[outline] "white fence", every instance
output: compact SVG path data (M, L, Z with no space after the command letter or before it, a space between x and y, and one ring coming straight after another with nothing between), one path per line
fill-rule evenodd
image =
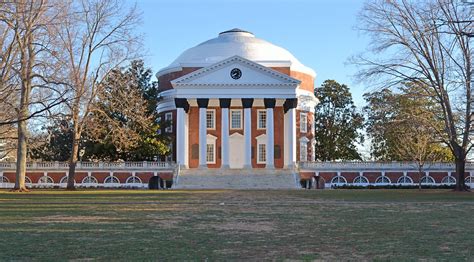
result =
M345 171L352 171L356 172L369 171L417 171L418 167L417 163L413 162L375 162L370 161L364 162L354 162L347 161L343 162L300 162L299 165L300 171L326 171L330 172ZM422 170L429 171L438 171L455 172L455 167L454 163L437 162L425 163ZM466 172L474 171L474 162L466 162Z
M140 162L77 162L76 166L76 170L81 171L85 170L90 171L101 171L105 170L110 171L134 170L135 171L160 170L170 170L175 168L175 163L171 162L151 162L144 161ZM54 170L55 171L66 171L69 167L69 162L28 162L27 165L27 171L31 172L36 171ZM16 162L0 162L0 172L12 171L16 170Z

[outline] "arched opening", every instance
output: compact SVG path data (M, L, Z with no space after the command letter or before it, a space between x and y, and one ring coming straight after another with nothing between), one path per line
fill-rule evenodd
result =
M391 181L388 177L384 176L381 176L377 178L375 182L375 184L380 185L386 185L391 183Z
M365 176L361 175L359 176L358 176L353 180L353 184L356 185L364 186L369 184L369 182L367 178Z
M441 183L445 185L451 185L456 184L456 178L452 176L446 176L442 179Z
M413 184L413 181L411 177L407 176L402 176L397 180L397 184L406 185Z
M334 177L331 181L331 185L335 185L338 186L342 185L347 184L347 180L342 176L338 176Z

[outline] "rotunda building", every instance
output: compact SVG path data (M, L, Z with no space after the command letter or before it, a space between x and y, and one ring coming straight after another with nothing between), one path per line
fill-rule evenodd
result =
M314 160L314 108L318 102L313 93L316 74L311 68L306 67L287 50L256 37L250 32L238 28L222 32L217 37L204 42L185 51L168 66L158 71L157 75L161 99L157 106L157 110L162 120L172 124L164 127L162 131L172 135L172 158L183 168L208 168L239 169L264 168L271 169L294 168L297 162Z

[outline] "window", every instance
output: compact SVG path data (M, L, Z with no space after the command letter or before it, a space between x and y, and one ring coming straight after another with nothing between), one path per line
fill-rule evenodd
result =
M414 181L410 178L412 177L406 176L402 176L398 179L397 183L400 184L412 184L413 182Z
M368 184L369 184L369 182L367 178L363 176L359 176L355 178L353 182L353 184L363 185Z
M421 179L421 184L435 184L435 180L430 176L423 176Z
M258 122L257 129L266 129L266 110L258 110L257 113L257 118Z
M211 109L206 111L206 125L207 129L215 129L215 110L213 109Z
M165 114L165 119L167 127L165 128L165 132L168 133L172 133L173 119L172 113L170 112L169 112Z
M206 149L206 162L211 164L215 163L215 144L207 144Z
M231 129L242 129L242 111L240 110L232 110L230 111L231 115Z
M262 144L258 144L257 157L257 163L262 164L266 163L266 144L260 143Z
M53 184L54 182L52 178L48 176L43 176L39 178L38 183L39 184Z
M381 176L377 178L375 182L377 184L390 184L391 182L389 178L385 176Z
M454 177L450 176L447 176L443 178L441 182L443 184L449 185L452 184L456 184L456 179Z
M307 148L307 142L303 141L301 142L300 143L300 162L306 162L307 160L308 151Z
M307 114L305 113L300 113L300 132L302 133L306 133L307 131Z
M92 176L87 176L82 180L82 184L97 184L98 182L96 178Z
M335 177L331 180L331 184L341 185L342 184L346 184L347 182L347 180L342 176L337 176Z
M141 184L142 182L140 178L135 176L131 176L127 178L126 183L127 184Z
M120 184L120 182L118 178L114 176L110 176L108 177L104 180L104 184Z

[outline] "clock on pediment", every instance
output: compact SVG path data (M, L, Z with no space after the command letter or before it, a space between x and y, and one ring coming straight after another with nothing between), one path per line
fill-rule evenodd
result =
M239 68L233 68L230 73L230 75L233 79L237 80L238 79L242 76L242 72L241 71Z

